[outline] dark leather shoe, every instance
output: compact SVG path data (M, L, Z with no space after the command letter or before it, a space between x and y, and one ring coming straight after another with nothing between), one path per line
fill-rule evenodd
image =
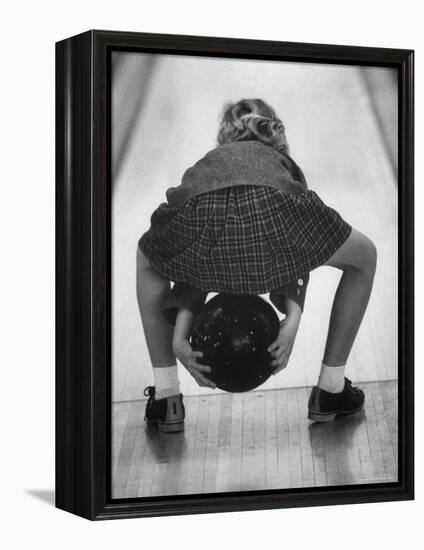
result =
M147 386L144 391L144 395L149 397L146 405L145 414L145 420L149 426L155 426L162 432L169 433L176 432L180 432L184 430L184 426L185 410L183 402L183 395L181 394L157 400L155 398L155 386Z
M321 389L316 386L312 389L308 405L309 411L308 418L313 421L318 422L328 422L334 420L337 415L347 415L355 413L363 409L365 397L364 393L361 389L354 387L349 379L345 378L345 385L343 391L339 393L331 393Z

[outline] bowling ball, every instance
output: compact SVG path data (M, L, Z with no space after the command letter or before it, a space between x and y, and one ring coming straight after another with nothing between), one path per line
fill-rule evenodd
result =
M218 294L206 303L194 321L191 336L191 343L193 350L204 352L198 362L210 366L212 371L205 376L215 382L218 388L230 392L242 392L252 390L266 381L270 376L275 368L271 366L272 357L267 350L268 346L276 339L279 329L279 319L272 306L259 296L249 295L234 295Z

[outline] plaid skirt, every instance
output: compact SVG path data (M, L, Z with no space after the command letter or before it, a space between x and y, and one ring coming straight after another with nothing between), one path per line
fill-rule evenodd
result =
M184 282L204 291L234 294L263 294L290 283L326 262L344 242L351 232L351 226L345 222L337 212L323 203L316 193L310 190L300 194L288 194L270 187L250 186L234 186L195 196L178 208L163 203L152 213L150 229L139 239L139 248L149 259L152 266L171 281Z

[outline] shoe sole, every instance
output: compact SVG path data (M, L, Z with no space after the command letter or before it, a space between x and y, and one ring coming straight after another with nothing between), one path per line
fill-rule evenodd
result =
M164 423L166 422L159 422L161 421L155 422L147 421L147 425L151 427L154 427L163 433L176 433L184 431L184 421L170 422Z
M332 421L339 415L346 416L359 412L364 409L364 404L354 410L350 411L334 411L327 413L322 413L309 411L308 415L308 419L312 421L317 422L324 423Z

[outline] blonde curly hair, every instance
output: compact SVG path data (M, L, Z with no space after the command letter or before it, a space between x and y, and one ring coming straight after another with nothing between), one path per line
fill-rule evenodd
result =
M236 141L258 140L284 153L288 153L288 146L285 134L285 129L283 124L274 111L267 103L260 99L243 99L235 103L230 102L224 105L221 117L217 140L219 146L221 145Z

